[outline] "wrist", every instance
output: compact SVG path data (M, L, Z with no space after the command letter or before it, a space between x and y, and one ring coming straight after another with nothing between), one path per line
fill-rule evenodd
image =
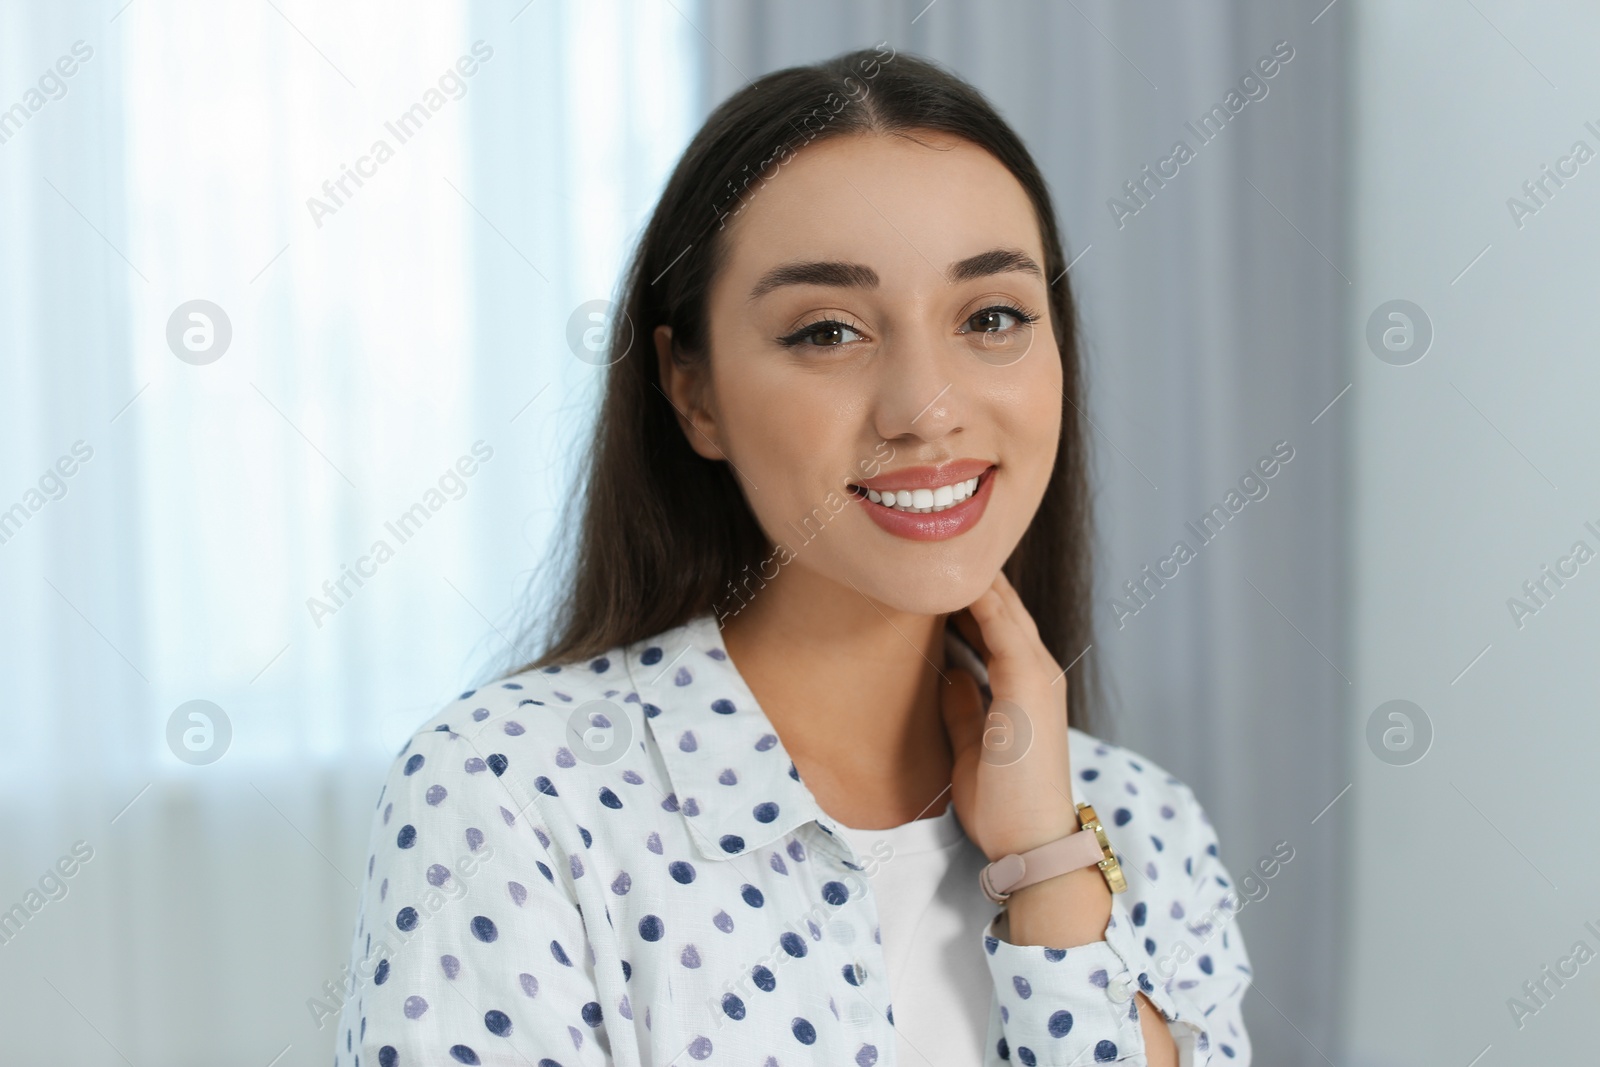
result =
M1081 826L1077 812L1069 803L1059 812L1041 814L1038 818L1015 821L1007 829L1006 836L990 847L984 849L987 860L992 863L1008 855L1024 853L1079 831Z
M1039 945L1056 948L1069 948L1103 940L1112 909L1112 895L1103 876L1097 868L1091 866L1053 877L1015 891L1005 904L1007 940L1014 945Z
M990 861L979 874L980 889L993 903L1002 904L1017 891L1091 866L1100 872L1110 893L1122 892L1127 888L1120 866L1095 809L1090 804L1078 804L1076 810L1080 829L1060 835L1043 844Z

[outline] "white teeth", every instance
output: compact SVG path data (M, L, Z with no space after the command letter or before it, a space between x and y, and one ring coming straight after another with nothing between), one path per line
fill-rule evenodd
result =
M867 498L873 503L911 513L924 514L942 511L969 498L976 490L980 479L976 477L933 489L902 490L881 492L870 489L865 490Z

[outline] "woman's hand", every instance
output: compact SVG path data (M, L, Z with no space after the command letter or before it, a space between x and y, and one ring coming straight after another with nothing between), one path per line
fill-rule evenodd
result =
M957 627L979 651L987 665L992 701L986 716L975 677L958 667L947 671L951 684L944 689L942 709L953 752L952 793L958 819L969 838L993 861L1011 853L1021 853L1080 829L1072 798L1066 679L1062 670L1041 641L1036 624L1002 570L987 591L954 618Z

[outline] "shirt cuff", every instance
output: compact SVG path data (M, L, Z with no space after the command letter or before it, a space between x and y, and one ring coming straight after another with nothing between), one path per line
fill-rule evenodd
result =
M999 931L1006 928L1003 911L983 929L983 944L1000 1013L1001 1032L999 1056L1029 1067L1064 1067L1098 1063L1145 1064L1146 1056L1135 994L1141 991L1165 1016L1181 1051L1186 1043L1177 1037L1181 1029L1193 1030L1195 1024L1183 1019L1172 994L1152 981L1145 968L1147 956L1119 898L1114 896L1104 940L1063 949L1044 946L1018 946L1000 938Z
M1178 1052L1178 1067L1196 1067L1195 1050L1197 1031L1187 1024L1169 1021L1167 1025Z

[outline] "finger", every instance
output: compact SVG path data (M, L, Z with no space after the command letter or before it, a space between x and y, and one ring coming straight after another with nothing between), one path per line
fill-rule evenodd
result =
M1020 595L1002 569L998 572L994 586L1016 624L1024 630L1037 636L1037 624Z
M951 622L956 628L959 633L979 654L982 659L987 661L989 653L982 636L981 628L968 610L963 609L951 615Z
M1020 662L1035 661L1042 665L1054 663L1054 658L1043 643L1036 621L1002 570L997 572L994 582L985 595L995 605L994 614L995 624L988 627L996 636L990 640L991 647L997 647L1000 641L1005 641L1007 658ZM983 616L984 607L974 602L974 617ZM982 617L979 622L986 622L987 617Z
M981 694L975 677L963 668L953 668L948 673L950 681L941 691L941 709L946 729L954 752L965 752L971 745L981 743L983 722Z
M1021 662L1031 657L1036 650L1030 646L1037 643L1020 623L998 589L991 588L971 604L968 610L977 622L992 659L996 661Z
M1020 597L1010 582L1003 569L997 571L989 589L987 592L1002 613L1015 621L1020 614L1027 614Z

